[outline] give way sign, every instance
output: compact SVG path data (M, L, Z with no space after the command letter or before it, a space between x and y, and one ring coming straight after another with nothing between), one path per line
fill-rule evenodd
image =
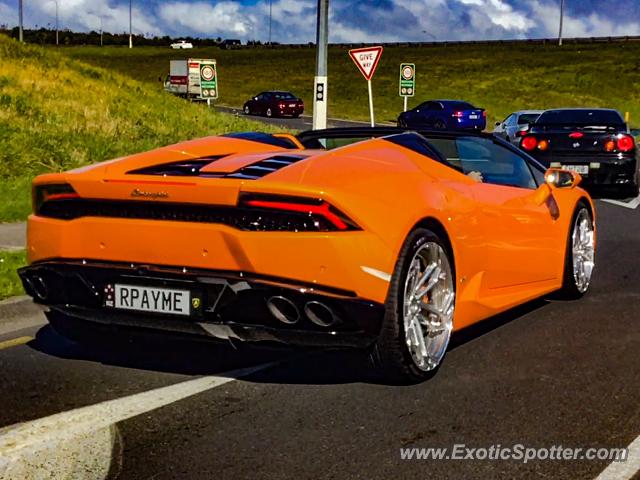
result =
M349 50L349 54L354 62L361 72L367 81L370 81L374 74L381 57L383 49L382 45L381 46L368 47Z

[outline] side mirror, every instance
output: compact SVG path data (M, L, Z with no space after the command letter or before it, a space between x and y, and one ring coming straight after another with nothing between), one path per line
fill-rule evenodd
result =
M545 173L545 180L546 184L553 188L575 188L581 182L582 178L577 172L553 168L549 168Z

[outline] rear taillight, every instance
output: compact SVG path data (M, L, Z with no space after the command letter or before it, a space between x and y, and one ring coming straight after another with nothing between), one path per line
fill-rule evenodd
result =
M620 152L628 152L634 149L635 143L634 138L628 135L620 135L617 140L617 147Z
M546 140L542 140L538 142L537 148L542 151L543 151L547 150L549 146L549 142Z
M49 201L54 201L74 199L79 198L79 196L70 184L45 184L43 185L36 185L33 189L33 210L35 214L38 214L43 204Z
M521 147L526 150L531 151L535 149L538 144L538 143L537 139L533 136L526 136L522 138L521 143Z
M488 117L487 116L487 113L484 109L482 112L483 119L484 118Z
M464 116L464 112L460 111L455 111L452 116L456 118L462 118Z
M344 214L322 199L313 199L301 197L288 197L264 195L243 194L240 199L239 204L240 207L287 213L297 216L303 216L311 218L319 231L340 231L359 230L358 226Z
M606 152L612 152L615 150L616 144L613 140L610 140L605 143L604 148Z
M278 107L281 109L285 108L285 103L282 103L282 102L278 104Z
M574 132L570 134L569 137L573 139L578 139L583 137L585 135L581 132Z

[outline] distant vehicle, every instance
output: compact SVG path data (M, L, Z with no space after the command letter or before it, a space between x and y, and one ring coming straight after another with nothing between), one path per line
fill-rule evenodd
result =
M240 48L241 46L241 41L238 39L225 39L219 44L220 48L225 49L233 49Z
M259 94L246 102L243 107L243 110L246 115L264 115L268 117L281 116L291 116L295 118L299 117L304 112L304 104L302 100L289 92L283 91L267 91Z
M610 109L579 109L554 109L543 112L526 135L521 138L520 147L547 167L561 168L579 173L583 179L581 185L592 194L621 198L638 196L637 149L635 139L629 133L628 127L618 111Z
M165 79L164 86L164 90L173 94L190 98L200 97L200 64L204 59L170 60L170 70L169 74Z
M501 122L496 122L493 134L512 143L517 144L522 136L526 135L530 127L530 125L534 123L543 111L541 110L521 110L512 113Z
M173 49L191 49L193 48L193 44L184 40L179 40L178 42L174 43L173 43L169 46Z
M401 113L398 119L398 126L405 128L432 128L442 130L454 130L467 129L481 131L485 129L486 125L486 112L483 108L478 108L467 102L456 100L432 100L424 102L416 107L406 112Z

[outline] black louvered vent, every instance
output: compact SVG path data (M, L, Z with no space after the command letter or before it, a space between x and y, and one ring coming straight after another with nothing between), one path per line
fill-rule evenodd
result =
M253 180L261 178L267 175L306 158L306 156L298 155L277 155L247 166L235 172L225 175L226 178L252 179Z
M155 165L127 172L129 174L151 175L172 176L198 176L202 168L211 163L227 155L221 155L219 156L210 156L176 162L172 162L159 165Z

